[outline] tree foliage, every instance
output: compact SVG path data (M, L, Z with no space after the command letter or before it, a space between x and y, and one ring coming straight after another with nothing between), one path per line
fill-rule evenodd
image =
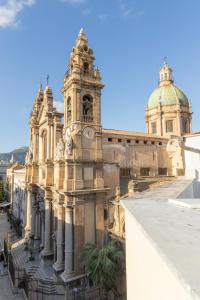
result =
M91 243L87 243L82 251L81 255L81 259L95 286L100 286L107 291L111 290L116 288L117 277L119 276L120 270L120 261L123 254L119 247L117 242L114 239L100 249L98 249L96 245Z
M1 203L4 199L5 190L4 189L4 185L3 181L0 181L0 201Z

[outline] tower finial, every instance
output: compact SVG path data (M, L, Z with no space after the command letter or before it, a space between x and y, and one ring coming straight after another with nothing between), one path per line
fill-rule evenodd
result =
M49 85L49 79L50 77L48 73L46 78L47 86Z
M40 80L39 91L43 91L43 89L42 82Z
M79 34L80 35L84 34L84 30L85 29L81 28Z
M164 61L164 65L167 65L167 57L165 56L163 60Z

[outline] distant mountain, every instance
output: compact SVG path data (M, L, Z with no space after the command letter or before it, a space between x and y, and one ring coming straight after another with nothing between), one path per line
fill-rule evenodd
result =
M28 150L28 147L23 147L16 149L11 152L7 153L0 153L0 161L10 162L10 161L12 157L12 155L14 156L14 160L20 163L24 163L25 161L25 157Z

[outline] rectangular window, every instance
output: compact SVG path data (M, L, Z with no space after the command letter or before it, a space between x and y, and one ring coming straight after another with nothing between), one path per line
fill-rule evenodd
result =
M173 120L167 120L166 123L166 132L169 133L173 132Z
M122 139L118 139L118 142L122 142Z
M167 174L167 168L159 168L158 170L158 174L161 176L166 176Z
M186 119L182 119L182 124L183 132L185 133L189 133L189 120Z
M157 133L157 129L156 122L152 122L151 125L151 129L153 134L156 134Z
M143 176L149 176L150 174L150 168L141 168L140 171L140 175Z
M112 138L108 138L108 142L112 142Z
M128 138L127 143L131 143L131 140L129 139Z
M130 168L120 168L120 177L130 177Z

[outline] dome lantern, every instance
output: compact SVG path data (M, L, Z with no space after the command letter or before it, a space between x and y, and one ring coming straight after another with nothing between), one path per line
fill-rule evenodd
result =
M163 66L160 71L160 86L169 85L171 83L173 83L173 75L172 77L173 71L167 63L165 59Z

